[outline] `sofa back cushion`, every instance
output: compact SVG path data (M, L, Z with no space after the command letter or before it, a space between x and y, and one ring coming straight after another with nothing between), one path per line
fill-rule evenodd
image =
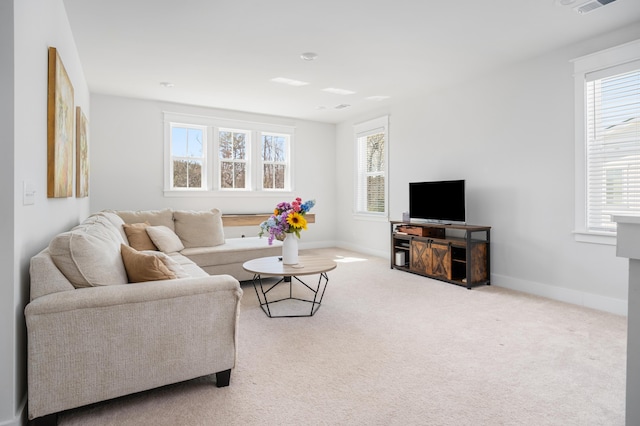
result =
M118 230L106 218L94 216L71 230L57 235L49 244L49 252L54 263L71 283L76 288L118 284L126 284L128 280L120 252L120 246L123 242Z
M173 213L171 209L164 209L162 210L127 211L115 211L116 214L122 218L124 222L130 224L147 222L153 226L165 226L173 231L175 230L174 226Z
M222 219L222 212L218 209L213 209L210 211L174 211L175 232L182 242L185 248L204 247L209 247L224 244L225 240Z
M127 237L124 231L123 226L125 223L122 218L112 211L105 210L94 214L89 218L99 216L104 217L110 221L113 224L115 228L119 233L122 239L126 244L127 240ZM88 222L88 218L84 223Z

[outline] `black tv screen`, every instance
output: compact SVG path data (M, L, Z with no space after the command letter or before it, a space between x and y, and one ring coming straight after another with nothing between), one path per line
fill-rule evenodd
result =
M461 223L466 223L465 192L465 180L450 180L448 181L414 182L409 182L409 209L410 219L414 221L420 221L444 223L452 222Z

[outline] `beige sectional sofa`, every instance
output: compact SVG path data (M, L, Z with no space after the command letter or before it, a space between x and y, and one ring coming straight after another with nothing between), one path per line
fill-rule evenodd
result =
M266 239L227 242L224 238L219 211L201 212L161 210L138 212L121 212L105 211L93 215L71 230L57 235L45 249L32 258L30 270L31 285L30 302L25 309L28 345L28 419L55 421L57 412L169 384L215 373L217 386L227 386L236 361L239 308L242 292L239 282L245 275L237 274L237 278L224 272L236 274L244 259L273 254L277 247L268 246ZM140 245L146 234L156 250L139 249ZM197 247L205 243L214 245Z
M166 226L180 236L184 246L179 252L191 260L210 275L228 274L233 276L240 281L252 280L253 276L242 268L242 263L256 258L280 255L282 250L282 242L275 240L269 245L266 238L253 237L231 238L224 238L224 229L222 225L222 214L218 209L214 209L210 212L197 212L166 209L162 210L130 211L112 211L120 216L126 224L146 222L153 226ZM194 221L193 216L196 212L204 216L212 212L215 217L215 226L208 223L205 217L199 218L202 222L195 228L200 235L185 236L187 226L185 220ZM256 225L256 235L258 229Z

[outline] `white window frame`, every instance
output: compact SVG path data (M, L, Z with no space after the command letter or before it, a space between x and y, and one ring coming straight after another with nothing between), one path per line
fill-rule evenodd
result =
M389 160L389 116L385 115L371 120L354 125L354 134L355 160L354 169L355 173L354 180L354 189L353 212L356 219L387 221L389 216ZM367 211L363 203L366 203L366 196L361 194L362 190L366 190L366 171L362 170L362 163L361 158L362 152L359 141L360 138L381 132L385 134L384 156L384 168L383 175L385 179L384 192L384 212L371 212Z
M587 214L587 189L586 102L585 90L587 75L596 72L623 65L640 59L640 39L628 43L578 58L573 60L574 68L575 119L575 201L574 236L576 241L582 242L612 245L616 245L616 235L608 232L596 232L588 230L586 214Z
M252 150L254 135L255 132L246 129L225 127L213 127L214 137L214 145L216 146L215 155L216 160L215 175L215 185L214 187L221 191L247 191L252 189L252 162ZM242 133L246 134L245 149L246 153L244 160L225 159L221 159L219 153L220 143L219 135L221 130L236 133ZM242 188L222 188L221 162L226 162L241 163L245 163L245 186Z
M206 190L207 186L208 154L207 155L208 135L208 130L206 126L176 122L170 122L168 125L168 154L166 157L169 169L168 173L165 173L166 178L165 185L169 190L176 191L189 191L189 192ZM201 187L173 187L174 179L173 180L174 172L173 168L174 164L174 157L172 152L171 137L173 128L182 128L202 131L203 138L202 143L202 157L178 157L181 158L191 158L199 160L202 162L201 178Z
M272 192L289 191L291 187L291 175L292 165L291 158L292 136L291 134L268 131L260 131L259 136L258 147L259 151L258 156L260 164L259 169L260 172L258 181L260 189L267 192ZM269 136L282 137L286 138L285 147L285 160L280 162L274 161L265 161L262 157L262 145L264 136ZM264 166L267 164L271 164L276 165L281 164L285 166L285 189L273 188L264 188Z
M275 193L291 194L295 191L294 184L294 167L293 163L295 142L295 127L290 125L266 123L216 117L212 117L170 112L164 112L164 196L171 197L246 196L249 192L252 196L269 196ZM171 138L171 123L187 126L201 126L206 128L206 154L204 154L206 163L206 172L203 168L203 182L205 187L201 189L173 188L172 183ZM246 188L220 188L219 146L218 135L219 129L244 131L249 133L250 141L247 152ZM287 172L285 189L266 189L262 187L262 161L260 149L262 134L288 136L287 155Z

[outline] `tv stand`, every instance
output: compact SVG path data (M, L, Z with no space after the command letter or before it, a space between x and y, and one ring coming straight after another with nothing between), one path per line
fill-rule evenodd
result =
M401 221L391 221L391 268L421 275L469 288L480 285L490 285L490 226L484 226L407 222Z

